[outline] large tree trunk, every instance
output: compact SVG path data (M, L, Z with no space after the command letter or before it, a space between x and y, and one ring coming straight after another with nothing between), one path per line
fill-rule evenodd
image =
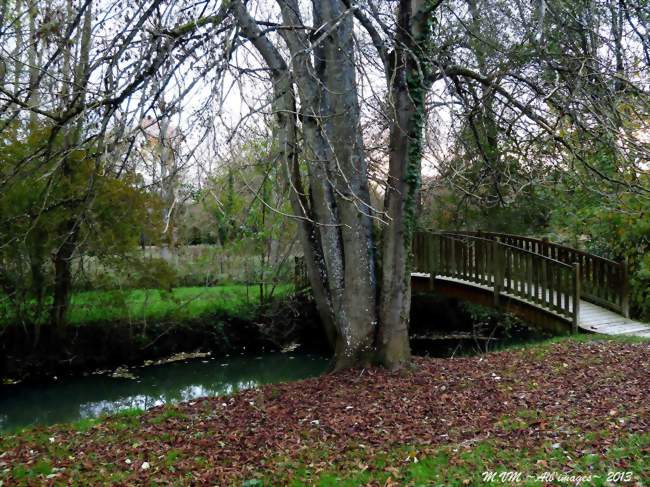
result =
M416 223L416 206L420 187L422 143L424 116L424 103L427 87L425 59L428 32L428 14L425 0L400 0L396 44L388 69L389 89L389 105L393 111L390 135L389 171L385 197L385 212L390 221L383 231L382 276L379 317L380 325L377 343L377 359L385 366L392 369L400 367L410 360L410 350L408 330L411 299L411 246Z
M314 19L323 35L312 41L298 28L281 31L291 53L292 67L301 102L302 127L305 144L305 154L309 167L309 182L315 219L318 223L321 247L327 273L327 283L337 334L334 369L369 363L373 358L376 326L376 282L367 185L367 176L361 143L354 61L345 57L353 55L352 20L350 16L341 17L341 3L337 0L314 2ZM285 24L298 27L302 25L297 0L278 0ZM308 54L314 48L316 67Z
M365 157L360 125L360 110L357 95L357 87L353 37L353 16L344 14L344 5L338 0L318 1L312 0L315 24L328 33L314 48L316 74L322 86L320 100L322 131L332 153L331 176L340 220L344 270L342 308L349 323L350 331L341 334L339 341L340 350L337 354L337 367L342 368L358 362L369 362L373 353L377 319L375 264L375 247L372 234L371 210Z
M249 38L270 68L273 85L273 109L276 119L275 134L277 159L285 168L285 174L292 209L297 218L298 233L304 256L307 273L318 312L331 348L336 348L337 334L331 301L327 287L327 271L322 253L319 233L316 227L310 201L303 186L299 166L299 152L297 138L297 123L295 94L289 69L281 55L269 41L262 35L260 30L241 2L233 2L233 11L244 35Z
M390 88L395 106L394 126L391 131L390 184L386 197L386 212L392 221L384 233L383 277L380 305L367 169L362 138L354 53L353 14L341 0L312 1L315 34L308 36L303 25L297 0L276 0L281 10L284 28L278 31L288 46L290 62L285 62L279 50L265 37L240 0L235 0L231 6L243 34L252 42L271 70L274 87L274 110L278 124L275 132L279 157L287 166L288 180L291 186L293 211L301 218L299 231L312 290L328 334L336 342L333 369L339 369L367 364L378 359L390 368L400 366L409 359L408 326L410 291L409 253L420 173L421 136L424 108L424 78L413 86L407 86L407 79L422 72L417 62L410 60L409 50L418 49L427 21L422 2L402 2L399 40L392 72ZM297 129L302 131L303 149L300 155L307 169L308 195L304 191L298 166ZM300 103L297 113L292 82L296 85Z

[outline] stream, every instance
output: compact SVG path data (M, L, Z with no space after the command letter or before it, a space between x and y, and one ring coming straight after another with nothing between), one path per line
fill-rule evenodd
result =
M142 367L130 367L125 375L130 377L114 377L107 373L64 378L40 384L26 384L0 385L0 431L9 431L24 427L76 421L132 408L145 409L164 404L180 402L206 396L225 395L264 384L291 381L320 375L326 370L328 362L326 358L316 355L293 353L288 354L274 353L256 356L205 357Z
M0 385L0 431L10 431L24 427L82 420L133 408L146 409L156 406L190 400L200 397L234 394L238 391L270 383L293 381L320 375L327 369L328 359L322 356L304 353L291 352L287 353L269 353L257 356L241 355L213 357L209 356L140 367L121 368L115 373L108 372L69 377L38 383ZM508 345L536 342L546 336L531 329L523 328L510 337L487 342L469 338L467 333L436 334L411 337L411 346L414 354L435 357L452 357L462 355L472 355Z

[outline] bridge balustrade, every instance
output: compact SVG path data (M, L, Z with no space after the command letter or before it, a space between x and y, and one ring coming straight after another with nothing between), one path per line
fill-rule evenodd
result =
M574 330L577 330L581 285L579 263L568 264L553 258L513 245L492 239L466 234L436 233L418 233L414 240L414 271L430 273L433 277L441 276L473 283L493 289L496 306L501 295L513 296L556 313L572 323Z
M440 232L444 234L472 236L496 241L547 257L569 265L579 263L580 275L581 298L585 300L620 313L624 316L629 318L629 280L626 262L618 262L569 247L550 242L546 239L539 239L523 236L492 232Z

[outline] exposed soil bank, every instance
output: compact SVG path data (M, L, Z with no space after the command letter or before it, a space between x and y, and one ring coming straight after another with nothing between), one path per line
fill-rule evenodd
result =
M202 316L195 319L179 321L172 319L150 323L121 321L101 322L67 327L63 336L55 336L47 326L37 330L33 327L17 325L7 326L0 330L0 378L35 380L128 364L137 364L147 360L155 360L181 352L209 351L216 355L243 351L253 353L276 350L293 343L299 343L303 349L322 350L326 343L310 300L301 296L284 299L259 309L253 320L246 320L221 313Z

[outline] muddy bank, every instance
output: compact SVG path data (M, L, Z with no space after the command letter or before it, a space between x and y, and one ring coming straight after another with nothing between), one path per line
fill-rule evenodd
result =
M95 323L68 327L63 337L54 336L46 326L38 330L20 325L5 327L0 334L0 379L37 380L124 365L137 365L147 360L155 360L182 352L211 352L216 356L241 352L255 354L261 352L275 351L298 344L300 350L328 354L329 349L312 300L305 294L276 301L259 310L254 319L243 319L223 314L207 315L197 319L179 321L169 320L148 323L116 321ZM485 352L513 339L526 341L542 338L546 335L516 319L493 310L432 294L413 294L411 313L411 345L414 354L441 357Z
M216 355L232 353L255 353L278 350L298 343L303 350L323 351L326 347L326 340L317 321L313 303L304 295L276 302L259 309L251 321L221 313L205 315L199 318L180 321L172 319L153 322L120 321L98 322L67 327L63 335L55 335L50 328L24 325L10 325L0 329L0 380L38 380L123 365L139 364L146 360L155 360L181 352L208 351Z

